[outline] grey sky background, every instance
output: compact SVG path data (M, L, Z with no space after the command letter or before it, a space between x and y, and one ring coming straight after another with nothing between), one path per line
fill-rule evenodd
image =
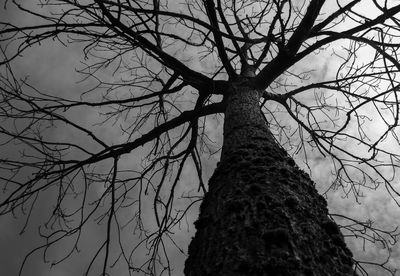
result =
M77 99L81 93L94 85L93 81L78 82L83 78L75 69L83 67L80 62L83 58L81 46L73 44L65 47L51 40L39 46L32 47L12 63L13 68L19 77L29 76L28 81L40 90L65 98ZM9 216L0 217L0 275L17 275L20 265L26 254L42 242L38 235L38 226L48 218L48 209L54 201L54 191L50 190L43 194L34 209L29 226L23 234L19 234L24 224L19 213L16 218ZM59 265L51 267L51 262L62 255L65 249L71 246L71 241L66 241L48 251L49 263L43 263L43 251L39 251L29 259L24 269L24 275L50 276L60 276L81 275L99 245L99 241L105 238L105 224L100 226L91 222L84 232L80 244L81 253L73 256ZM384 229L391 229L400 223L400 209L382 186L378 189L364 192L364 196L356 203L351 195L346 197L341 190L330 192L328 198L330 212L346 215L363 220L368 218ZM86 126L91 127L105 140L117 144L125 140L111 123L94 129L93 125L100 119L97 109L80 109L73 113L68 113L69 118ZM325 191L332 179L330 161L315 153L310 153L311 175L321 193ZM369 261L385 260L386 252L382 247L365 243L365 251L360 240L349 239L347 241L357 259ZM193 234L193 222L197 216L198 205L196 205L181 224L174 233L175 240L185 252ZM334 74L334 63L328 52L321 54L320 59L311 58L310 62L316 71L315 78ZM67 140L84 145L88 143L83 136L74 133L61 125L49 131L47 135L50 140ZM177 195L188 190L197 189L196 173L191 165L187 165L178 188ZM174 270L172 275L182 276L185 255L169 244L170 252L170 261ZM209 120L207 126L208 135L219 144L222 140L221 133L222 122ZM121 168L139 168L141 157L139 152L131 154L121 161ZM218 159L218 153L205 161L205 181L210 177ZM389 262L391 267L400 269L400 247L396 244L392 249L392 256ZM122 232L123 242L134 244L139 238L133 235L131 229ZM206 69L210 62L191 59L191 69ZM111 275L123 276L128 274L123 264L112 269ZM150 204L143 212L144 217L148 217L149 225L154 223ZM1 155L12 156L18 154L14 148L2 149ZM367 266L371 275L376 276L384 275L383 271ZM13 10L8 10L6 14L0 14L3 19L16 18ZM90 193L100 195L104 187L92 187ZM137 252L137 260L146 256L147 251L144 248ZM303 161L297 158L296 163L307 171ZM190 57L190 52L176 53L184 57ZM18 18L31 25L31 18ZM386 147L399 147L394 142ZM374 125L374 129L379 130L380 125ZM101 262L94 265L101 267Z

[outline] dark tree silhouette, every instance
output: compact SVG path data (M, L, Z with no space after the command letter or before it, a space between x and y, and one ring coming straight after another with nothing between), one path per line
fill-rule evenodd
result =
M85 272L101 273L94 268L101 261L102 275L111 274L116 264L123 264L128 274L172 275L168 247L175 245L173 233L184 222L188 213L201 202L199 219L195 223L197 231L189 247L185 275L351 275L368 273L345 245L344 236L361 238L366 242L383 244L386 248L396 241L397 232L380 230L368 220L364 222L339 214L329 214L325 198L318 193L309 175L295 165L294 156L310 167L310 155L331 159L333 178L326 191L342 189L344 194L358 200L364 191L384 187L398 206L399 194L395 177L400 164L400 156L399 145L398 55L400 44L400 6L396 1L248 0L44 0L30 1L6 0L2 7L0 23L1 60L0 145L6 154L0 157L1 214L27 218L22 231L35 222L30 220L36 206L48 198L48 220L40 226L39 232L45 242L30 253L25 260L38 250L46 252L64 241L69 242L64 255L53 262L57 264L77 253L87 227L94 221L104 232L104 239L98 243ZM27 56L31 47L43 44L58 43L82 47L82 65L78 70L91 87L77 98L63 96L41 89L16 73L13 64ZM205 160L216 154L221 159L207 186L204 171ZM195 170L198 177L198 186L181 183L186 171ZM223 145L213 142L214 130L223 119ZM97 111L97 117L90 122L80 121L78 115L89 110ZM61 128L70 133L69 137L56 137L55 132ZM375 264L388 273L394 273L384 262ZM124 231L138 233L132 241L127 240ZM115 139L111 141L102 132L111 130ZM146 217L149 209L154 213L152 218ZM12 12L19 16L3 16Z

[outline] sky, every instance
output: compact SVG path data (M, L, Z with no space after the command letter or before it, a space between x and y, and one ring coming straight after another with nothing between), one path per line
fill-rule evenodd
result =
M70 45L66 47L52 40L30 48L11 65L19 77L29 75L28 82L40 90L62 97L76 99L85 91L95 84L92 80L82 81L82 75L75 69L82 68L84 59L81 45ZM51 206L55 191L49 190L42 194L39 201L33 211L31 221L23 234L19 234L24 224L19 213L15 218L10 215L0 217L0 267L4 275L16 275L26 254L41 243L38 225L46 220L49 215L47 211ZM82 235L80 247L81 253L73 256L64 262L52 267L50 262L61 255L73 244L67 240L48 251L49 263L43 263L43 250L35 254L27 261L23 275L58 276L81 275L87 264L89 256L93 255L100 241L105 236L105 224L100 226L90 222ZM376 190L366 191L357 204L352 196L345 197L341 190L331 191L328 197L330 213L346 214L350 217L363 219L368 218L384 229L392 229L400 219L400 209L382 186ZM324 192L332 179L331 172L332 167L329 159L310 153L311 176L320 191ZM368 261L384 260L387 252L381 247L368 244L363 251L361 240L347 239L348 244L357 258ZM194 233L192 225L197 216L198 204L189 213L184 223L175 229L174 239L186 253L188 244ZM45 134L51 140L65 140L76 141L84 145L91 143L87 139L60 125ZM98 110L92 109L78 109L73 113L68 113L69 118L89 127L100 121ZM197 188L196 175L192 164L187 164L177 193ZM96 133L105 140L117 144L125 139L117 134L115 126L110 123L96 128ZM170 261L174 269L172 275L181 276L185 257L181 251L170 245ZM312 61L317 68L316 79L335 74L330 59L325 56L323 60L316 59ZM207 125L207 133L217 144L222 142L221 131L222 123L211 119ZM125 158L121 163L122 168L140 168L140 149L138 153ZM218 153L205 160L205 180L209 178L218 160ZM391 267L400 269L400 248L396 244L392 249L392 258L388 261ZM123 241L132 244L138 241L138 237L132 234L128 228L123 234ZM200 69L211 65L205 61L192 60L190 66L195 69ZM127 275L124 265L115 267L111 275ZM150 218L152 214L151 205L143 210L143 216L149 218L147 222L155 224ZM2 156L15 155L15 148L2 148ZM370 274L374 276L384 275L381 270L368 266ZM1 19L15 17L13 10L0 13ZM91 192L98 195L104 191L104 187L92 187ZM146 256L146 251L143 247L137 254L137 260ZM298 165L308 171L302 159L295 159ZM20 19L31 25L32 19L28 17ZM181 53L183 58L190 56L189 52ZM101 263L94 263L95 266L101 267Z

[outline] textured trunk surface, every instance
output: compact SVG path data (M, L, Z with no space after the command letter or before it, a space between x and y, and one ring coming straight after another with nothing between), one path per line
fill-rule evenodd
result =
M352 257L336 224L328 218L326 201L317 192L310 177L297 167L292 159L276 144L258 107L259 96L257 92L240 86L233 86L227 105L224 128L224 143L220 162L209 183L209 191L206 195L200 209L199 219L195 224L197 232L189 247L189 255L185 267L185 275L190 276L221 275L292 275L353 275Z

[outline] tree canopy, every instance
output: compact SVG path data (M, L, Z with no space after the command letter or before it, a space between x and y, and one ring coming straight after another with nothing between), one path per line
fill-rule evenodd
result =
M44 259L57 264L78 255L95 224L104 234L87 261L86 271L107 273L122 266L126 273L171 274L170 252L175 247L184 254L186 250L177 240L177 233L187 228L207 187L207 179L220 153L224 100L230 83L241 81L262 93L261 109L277 141L306 169L316 173L318 163L324 164L325 183L321 183L321 190L329 199L340 196L348 197L361 204L364 196L373 191L385 190L393 206L400 206L398 174L400 163L399 119L399 91L400 4L396 1L359 0L345 1L300 0L202 0L42 0L30 1L6 0L0 12L0 146L3 153L0 157L0 214L25 218L21 232L35 226L44 242L27 255L44 252ZM36 73L24 71L24 67L34 69L36 64L25 65L25 59L39 64L52 61L31 59L41 47L50 53L55 44L68 65L68 55L62 55L61 46L82 54L69 57L80 61L74 69L81 75L76 90L63 91L62 75L50 88L43 84L53 79L35 80L24 76ZM332 213L346 235L389 248L397 239L398 231L380 229L367 218L352 218L344 214ZM388 273L392 267L390 256L376 264ZM367 273L362 264L371 262L356 259L359 274ZM62 246L62 253L52 256L52 249ZM37 208L45 213L38 219Z

